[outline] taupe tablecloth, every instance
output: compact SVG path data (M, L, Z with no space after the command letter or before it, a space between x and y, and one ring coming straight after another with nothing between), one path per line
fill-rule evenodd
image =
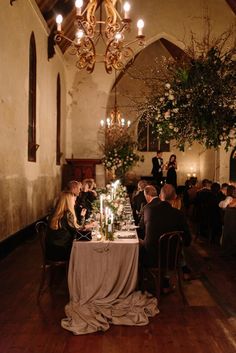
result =
M70 300L65 309L67 318L62 319L61 326L77 335L95 332L99 330L106 331L110 324L131 325L145 325L149 322L148 318L154 316L159 312L157 306L157 300L148 293L143 294L139 291L135 291L137 282L138 268L138 254L139 250L138 239L128 239L116 240L112 242L100 242L96 241L86 242L75 241L73 244L70 261L68 277Z

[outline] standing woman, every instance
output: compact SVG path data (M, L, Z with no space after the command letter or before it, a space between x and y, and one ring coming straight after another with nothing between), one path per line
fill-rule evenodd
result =
M169 184L173 185L175 188L176 190L177 188L177 176L176 172L177 166L176 155L172 154L169 159L169 161L167 167L167 174L166 183Z
M69 260L73 240L76 235L78 230L81 228L77 222L77 220L74 207L76 199L76 195L70 192L62 192L57 203L56 207L51 216L48 223L48 227L46 237L46 258L50 260L59 261Z

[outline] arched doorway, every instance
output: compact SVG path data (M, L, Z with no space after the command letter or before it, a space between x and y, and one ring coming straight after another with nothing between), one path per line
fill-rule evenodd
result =
M230 181L232 181L236 182L236 147L235 147L232 152L230 158Z

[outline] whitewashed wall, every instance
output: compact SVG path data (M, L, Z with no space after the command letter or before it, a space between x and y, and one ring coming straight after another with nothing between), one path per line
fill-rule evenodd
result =
M1 201L0 222L0 241L5 238L35 221L46 214L53 199L60 189L61 169L56 163L56 90L57 74L60 72L62 92L62 118L65 117L65 73L62 59L58 55L48 62L47 55L47 33L42 19L37 11L34 1L25 0L23 1L14 1L12 7L8 1L1 1L0 20L1 41L0 62L0 75L1 79L0 92L0 131L1 135L0 144L0 158L1 162L0 173L0 197ZM29 47L30 35L34 31L36 41L37 61L37 142L40 146L37 152L37 162L28 162L27 151L28 123ZM62 121L62 152L65 151L65 136L66 132L65 123Z

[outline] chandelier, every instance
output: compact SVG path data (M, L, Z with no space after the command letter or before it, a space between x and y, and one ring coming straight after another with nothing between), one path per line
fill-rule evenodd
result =
M96 62L103 62L107 73L111 73L113 69L118 70L122 70L130 59L134 58L134 53L131 47L135 43L142 47L144 44L145 37L143 34L144 21L140 18L137 23L138 32L136 38L130 42L126 42L125 38L125 34L130 31L130 26L132 21L129 15L130 5L127 1L124 4L122 14L119 13L117 8L121 0L89 0L84 7L83 0L75 0L76 14L74 24L75 32L75 36L73 40L67 37L62 30L62 23L63 19L61 15L56 16L57 32L54 38L57 43L61 42L64 38L70 45L68 53L77 57L76 66L79 69L86 69L89 73L93 72ZM99 41L105 46L105 54L99 54L95 51ZM99 19L94 15L99 7ZM105 9L105 19L103 19L103 9Z
M115 129L117 132L120 128L121 130L125 127L129 127L131 124L130 120L126 121L126 119L122 117L121 113L118 108L117 103L117 95L116 76L116 70L115 73L115 78L114 97L114 106L111 112L110 113L110 117L109 117L105 120L102 119L100 122L100 127L102 128L106 128L106 130L110 130Z

